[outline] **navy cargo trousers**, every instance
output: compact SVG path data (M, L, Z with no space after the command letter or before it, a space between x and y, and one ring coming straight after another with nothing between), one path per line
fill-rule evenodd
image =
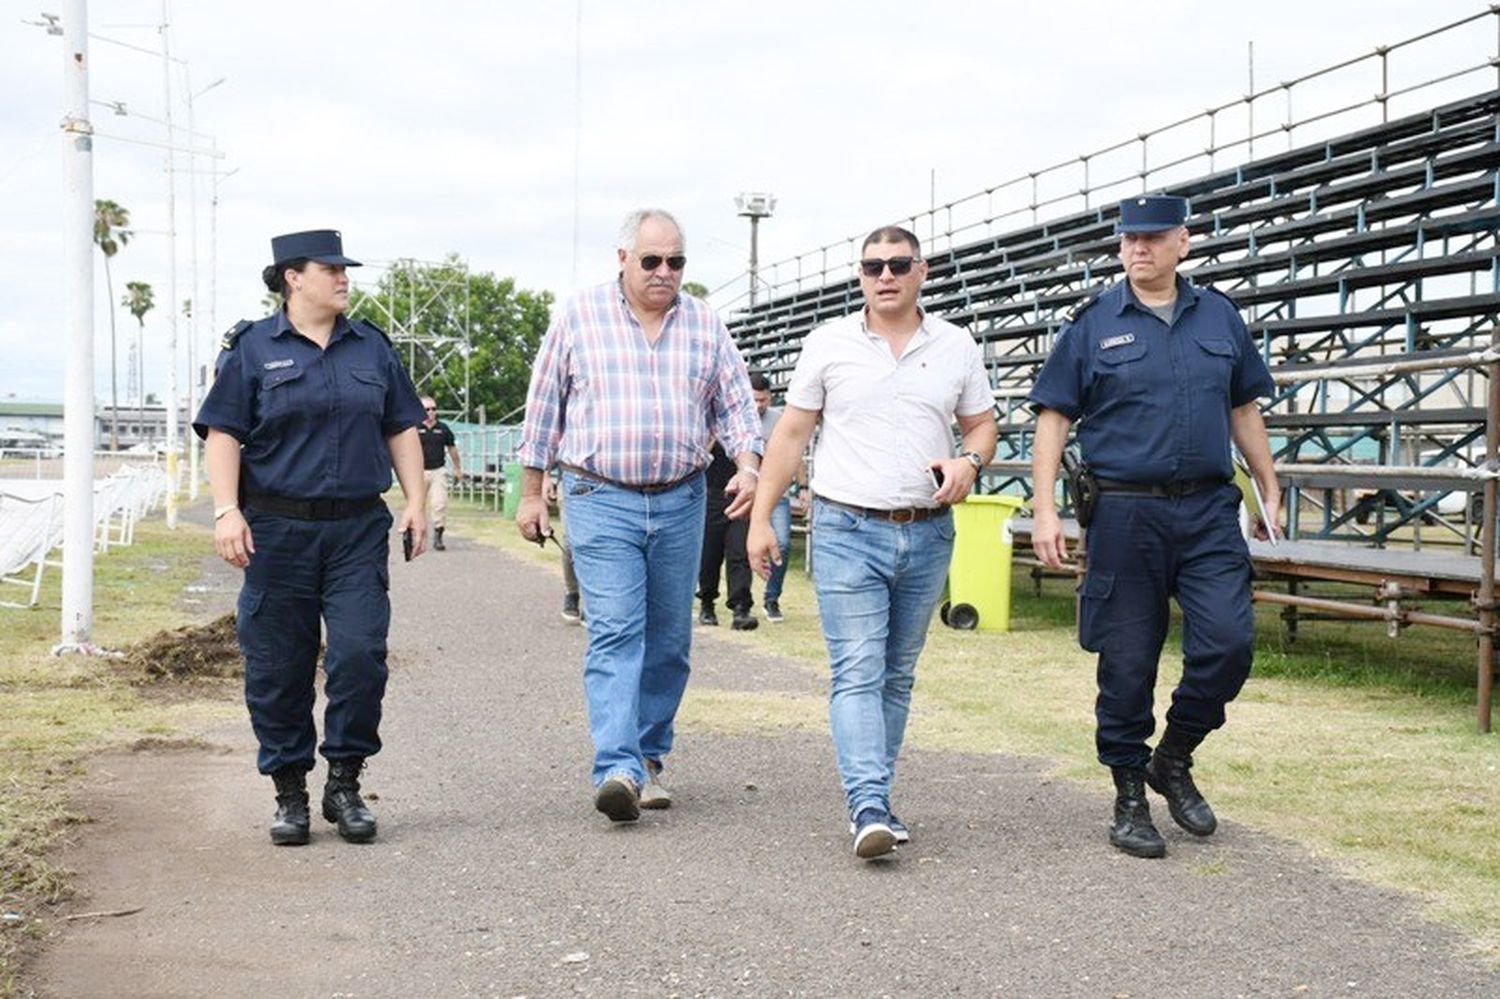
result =
M327 632L323 757L330 759L364 758L378 753L381 704L387 678L387 638L390 619L388 551L392 514L383 503L365 512L335 520L303 520L247 509L246 514L255 544L238 602L237 632L245 663L245 694L253 728L259 742L258 770L267 775L288 767L310 770L315 763L314 683L322 624Z
M1175 498L1104 492L1087 532L1087 573L1079 591L1079 640L1084 649L1098 653L1096 714L1098 759L1107 766L1142 767L1151 759L1147 741L1154 731L1153 696L1159 659L1170 621L1169 598L1175 598L1183 613L1183 673L1167 713L1168 724L1187 735L1200 738L1225 723L1225 705L1236 697L1250 672L1254 629L1250 557L1238 523L1239 490L1232 483Z

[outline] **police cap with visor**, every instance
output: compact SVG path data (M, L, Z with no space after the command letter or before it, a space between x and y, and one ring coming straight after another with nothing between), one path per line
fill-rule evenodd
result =
M1158 195L1154 196L1141 196L1119 201L1119 218L1115 227L1115 234L1160 232L1176 228L1185 224L1188 214L1188 200L1182 197Z
M352 266L363 266L360 262L343 256L341 234L338 230L324 229L299 232L276 236L271 239L273 266L300 259L305 259L329 265Z

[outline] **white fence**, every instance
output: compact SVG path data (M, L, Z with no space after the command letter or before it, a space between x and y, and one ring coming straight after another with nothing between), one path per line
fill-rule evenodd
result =
M25 475L29 471L40 471L45 459L31 455L17 467L7 460L11 454L0 454L0 475L21 473L20 477L0 478L0 582L30 589L27 603L0 600L0 607L34 607L38 603L45 570L62 564L51 556L63 544L63 480ZM101 454L96 461L96 470L111 469L95 481L93 543L97 552L104 553L112 546L133 544L135 526L140 519L164 502L169 484L165 470L151 457L143 461L120 461L118 455Z

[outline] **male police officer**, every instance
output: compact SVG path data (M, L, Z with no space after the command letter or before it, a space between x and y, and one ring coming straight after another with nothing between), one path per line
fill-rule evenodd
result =
M1117 793L1110 839L1115 847L1137 857L1161 857L1166 845L1152 823L1144 792L1146 783L1166 798L1172 818L1190 834L1208 836L1217 820L1190 778L1193 751L1208 733L1224 724L1224 706L1236 696L1250 671L1253 633L1249 556L1238 526L1239 491L1232 483L1231 438L1245 456L1264 497L1267 524L1277 521L1279 490L1257 397L1272 394L1272 379L1232 301L1175 273L1189 247L1186 199L1158 196L1123 200L1117 230L1126 279L1080 304L1062 330L1030 396L1039 413L1033 461L1035 520L1032 545L1040 560L1057 569L1066 551L1053 495L1061 453L1074 420L1084 460L1101 490L1087 533L1087 574L1080 592L1079 637L1082 647L1098 654L1097 749L1100 762L1112 768ZM1175 597L1183 612L1184 670L1154 754L1145 743L1154 730L1152 695L1169 618L1168 597Z

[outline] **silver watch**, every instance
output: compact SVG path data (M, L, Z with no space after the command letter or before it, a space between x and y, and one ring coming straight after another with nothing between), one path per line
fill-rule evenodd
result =
M985 465L983 458L976 452L970 451L966 451L959 456L966 459L973 465L976 472L982 471Z

